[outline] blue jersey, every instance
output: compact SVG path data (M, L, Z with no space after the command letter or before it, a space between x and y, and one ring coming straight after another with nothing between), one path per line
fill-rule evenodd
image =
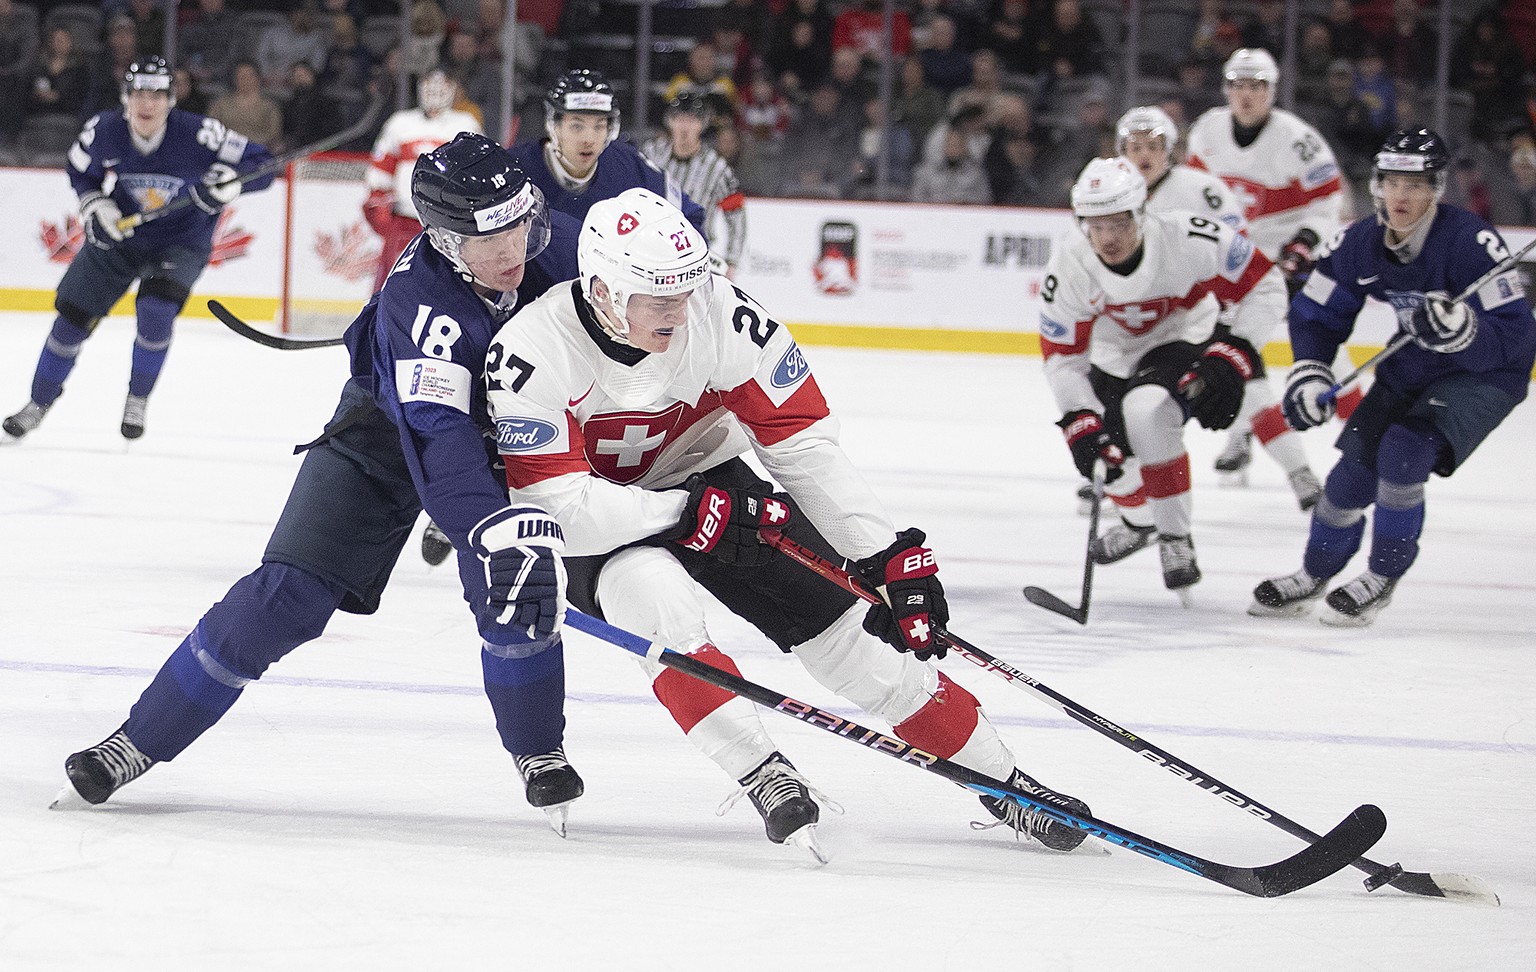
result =
M1410 263L1400 264L1384 245L1385 227L1375 218L1360 219L1336 238L1290 306L1289 323L1293 357L1330 362L1351 332L1367 295L1389 303L1402 323L1423 303L1427 291L1442 291L1454 297L1510 255L1497 230L1471 212L1440 203L1421 252ZM1479 320L1476 338L1466 350L1446 355L1410 343L1376 367L1376 380L1397 389L1415 393L1435 379L1456 372L1471 372L1521 400L1526 396L1536 352L1536 325L1516 269L1511 269L1481 287L1467 301Z
M121 110L103 111L88 120L67 156L67 169L73 188L81 196L97 191L109 194L124 215L158 209L187 194L190 186L200 181L209 168L219 162L242 172L252 171L273 158L266 148L225 127L219 120L172 108L159 144L146 155L135 147L128 120ZM141 225L124 245L147 251L174 244L208 251L219 218L189 204L172 215ZM273 177L269 175L244 184L243 191L257 191L269 187Z
M506 483L493 472L494 427L488 415L484 377L493 336L510 315L558 283L578 277L576 257L579 223L552 211L550 243L528 266L515 294L506 294L493 310L421 233L408 244L382 287L349 328L344 338L352 356L352 374L372 383L374 401L398 428L405 458L425 510L458 548L465 549L472 526L509 503Z
M705 211L629 142L617 139L600 152L591 180L577 192L567 190L549 167L545 152L546 138L515 144L510 150L532 182L541 190L550 209L568 214L580 224L595 203L614 197L631 188L645 188L666 199L681 210L686 218L704 234Z

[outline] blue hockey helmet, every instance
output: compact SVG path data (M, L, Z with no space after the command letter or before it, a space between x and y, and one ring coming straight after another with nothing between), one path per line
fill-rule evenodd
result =
M123 74L121 95L125 101L129 93L136 91L164 91L174 104L173 71L165 60L157 55L134 61Z
M555 125L560 117L568 113L582 113L602 115L609 119L606 146L618 137L620 126L620 111L614 89L599 72L585 68L568 70L546 92L544 100L547 132L553 141Z
M1370 186L1370 191L1379 216L1383 213L1382 177L1389 174L1425 175L1433 189L1436 203L1444 192L1451 155L1444 142L1436 132L1427 128L1397 130L1386 139L1374 158Z
M462 131L451 141L418 157L412 173L411 192L413 204L433 246L452 262L462 277L474 280L461 253L465 239L495 235L527 226L526 263L542 252L550 238L549 218L542 192L529 180L512 153L483 135Z

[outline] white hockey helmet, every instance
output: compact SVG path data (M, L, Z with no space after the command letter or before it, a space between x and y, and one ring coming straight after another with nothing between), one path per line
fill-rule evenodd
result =
M1171 159L1179 135L1177 125L1164 110L1155 105L1133 107L1123 114L1117 123L1116 138L1116 150L1123 153L1126 141L1132 134L1148 134L1162 138L1166 155Z
M1272 92L1278 84L1280 75L1278 64L1269 52L1261 48L1242 48L1235 51L1224 64L1222 76L1224 83L1242 79L1254 80L1266 82Z
M1140 173L1124 158L1095 158L1083 169L1071 190L1071 205L1074 215L1080 220L1087 217L1112 215L1123 212L1131 212L1140 224L1147 196L1146 182Z
M688 326L693 326L707 308L713 284L707 242L676 206L647 189L633 187L617 196L594 204L585 218L578 243L578 264L582 292L598 319L611 336L628 344L627 304L636 294L663 297L690 293ZM594 280L601 280L608 290L612 315L593 296Z

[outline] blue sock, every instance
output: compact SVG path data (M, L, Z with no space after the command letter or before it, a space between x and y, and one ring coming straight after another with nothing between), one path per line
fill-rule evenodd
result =
M138 325L133 351L129 393L136 396L148 396L153 388L164 364L171 343L174 321L179 309L178 305L162 297L151 295L140 295L137 301Z
M41 405L51 405L62 393L64 384L75 364L82 345L90 335L90 331L69 322L60 315L55 320L39 359L32 385L31 399Z
M1422 483L1403 486L1382 481L1374 524L1369 564L1371 570L1383 576L1395 578L1404 575L1416 558L1425 517Z
M1365 522L1363 516L1347 526L1331 526L1314 515L1302 567L1315 578L1327 579L1339 574L1359 549L1362 541Z
M497 729L505 749L514 756L549 752L563 745L565 682L562 644L558 636L540 646L523 646L522 651L532 648L533 653L509 658L503 649L486 645L481 652L485 690L495 716Z

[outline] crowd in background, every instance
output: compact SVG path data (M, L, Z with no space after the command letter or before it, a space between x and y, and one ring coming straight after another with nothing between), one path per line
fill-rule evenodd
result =
M1064 206L1073 177L1090 158L1113 153L1115 118L1127 107L1119 0L902 0L893 24L894 87L888 119L877 96L883 6L876 0L689 0L689 35L655 56L654 111L685 87L705 94L715 106L709 141L734 167L747 195L874 199L877 158L886 151L886 198L926 202ZM217 117L245 135L279 149L307 144L349 123L373 95L393 100L399 75L441 66L459 83L459 106L482 117L492 132L501 113L503 0L330 0L328 0L180 0L175 25L178 105ZM1306 0L1295 53L1295 109L1327 137L1361 201L1372 155L1388 131L1433 122L1439 6L1414 0ZM164 52L167 4L159 0L110 0L89 4L0 1L0 162L46 165L57 160L83 118L116 105L122 72L136 57ZM1452 117L1445 133L1458 158L1448 198L1499 224L1536 225L1536 2L1466 0L1455 5L1450 62ZM1140 100L1161 105L1182 126L1222 100L1218 67L1238 47L1265 47L1284 63L1284 0L1148 0L1166 13L1155 36L1142 36ZM542 131L542 87L567 67L595 66L625 91L634 51L587 64L591 39L613 21L602 0L519 0L516 111L524 138ZM401 45L400 17L409 17L409 43Z

